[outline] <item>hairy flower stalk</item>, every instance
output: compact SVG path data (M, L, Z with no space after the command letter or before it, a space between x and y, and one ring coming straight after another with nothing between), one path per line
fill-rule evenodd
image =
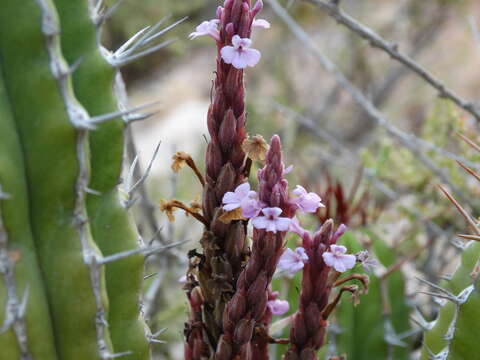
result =
M207 223L201 242L203 250L198 266L198 280L203 298L203 309L204 339L208 339L211 354L215 353L219 338L223 331L222 319L225 306L235 292L235 284L247 258L246 231L247 221L238 220L225 223L223 218L222 199L225 193L232 190L245 181L249 171L251 161L247 157L241 146L247 137L245 127L246 116L245 108L244 68L255 65L260 60L260 51L250 48L251 42L250 38L253 26L266 28L270 26L265 20L254 20L263 7L261 0L251 7L251 0L226 0L223 7L218 7L216 19L202 22L192 34L190 38L206 35L214 38L217 48L217 63L211 103L208 112L207 121L210 138L206 154L206 170L202 204L203 216ZM195 354L192 348L187 353ZM195 356L191 359L200 359Z
M302 246L309 259L303 265L303 274L299 308L293 319L290 335L290 347L283 360L317 360L316 352L323 345L327 323L327 319L340 298L342 292L348 291L355 295L358 291L358 287L354 285L343 286L335 299L329 304L330 293L333 287L339 286L352 279L357 279L366 287L368 283L368 278L362 275L352 275L343 279L337 280L341 272L345 271L354 267L356 260L354 255L344 254L346 249L342 246L334 245L345 230L345 226L341 225L334 234L333 229L333 220L328 220L323 225L313 236L308 232L302 229L297 232L302 238Z
M235 294L228 304L223 317L223 329L224 333L221 337L216 356L217 360L236 359L262 359L267 358L266 343L257 338L252 342L255 330L260 331L265 319L271 316L267 310L267 304L269 300L269 285L283 251L286 231L282 231L283 225L282 219L289 219L295 214L296 206L290 202L288 194L288 184L284 177L284 165L282 161L281 146L279 136L274 136L271 141L270 149L267 155L265 167L258 172L259 188L259 200L267 206L263 210L264 215L265 229L260 229L254 224L253 242L251 256L246 267L241 273L238 280ZM279 217L276 213L270 213L268 209L278 209L282 211Z

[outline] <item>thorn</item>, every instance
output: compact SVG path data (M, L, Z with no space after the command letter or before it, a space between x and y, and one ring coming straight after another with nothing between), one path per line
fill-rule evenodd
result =
M161 141L159 141L155 149L152 157L143 176L128 190L129 194L131 194L146 180L150 173L153 163L155 160L158 154L159 149L161 144Z
M480 241L480 236L471 235L467 234L457 234L458 237L469 240ZM466 246L467 245L464 245L464 249Z
M456 135L460 137L462 139L469 145L474 149L479 152L480 152L480 146L464 135L459 132L456 132Z
M19 305L17 315L18 317L23 318L26 312L29 296L29 286L27 285L25 289L24 295L23 295L21 303Z
M94 195L101 196L102 194L102 193L96 190L86 187L85 190L86 193Z
M144 276L144 280L146 280L159 274L160 273L157 272Z
M148 43L151 42L157 38L161 36L175 27L189 18L186 16L184 17L165 28L160 31L157 33L151 36L150 36L143 40L141 40L143 46L144 45ZM147 33L146 35L148 36L149 34Z
M122 45L115 51L115 54L120 54L126 51L127 48L141 36L149 29L151 28L151 26L147 26L139 31L135 34Z
M469 224L472 229L476 234L480 236L480 230L479 230L477 225L467 212L454 198L442 185L438 185L439 188L445 195L450 200L465 219Z
M132 114L124 117L124 120L126 124L130 124L131 123L148 119L159 113L160 112L156 111L154 112L144 113Z
M167 343L164 341L152 338L151 338L149 339L148 339L150 343L165 344Z
M425 284L437 290L446 295L451 297L455 297L452 293L445 289L427 280L423 279L419 277L415 277L416 279Z
M111 255L102 258L96 261L100 265L104 265L113 262L121 260L138 254L142 254L147 257L153 254L162 252L171 248L176 247L185 243L189 241L187 240L181 241L167 245L158 246L154 247L145 247L129 250Z
M406 347L407 345L405 342L401 341L401 340L396 333L389 319L386 319L384 323L384 332L385 330L384 338L385 342L390 345L401 347Z
M120 117L126 115L130 114L139 110L147 108L156 105L160 103L160 100L156 101L155 101L134 107L130 109L125 110L121 110L102 115L94 116L89 119L89 123L94 124L99 123Z
M456 162L465 170L470 174L475 177L476 180L479 181L480 181L480 175L475 171L461 162L459 161Z
M165 47L178 40L178 38L173 38L175 39L170 39L148 49L131 56L127 57L124 57L122 60L118 61L114 61L113 66L116 67L122 67L133 61L145 56L146 56L159 50Z
M129 355L133 354L132 353L132 351L127 351L123 352L114 354L110 354L108 355L108 359L112 359L121 357Z
M141 33L143 34L135 39L139 39L138 40L131 48L125 49L121 52L123 53L127 56L133 52L138 48L146 44L146 39L154 32L166 21L171 18L171 14L162 18L162 19L152 26L148 26L146 31Z
M65 75L68 76L72 75L79 67L83 61L84 60L84 56L81 56L81 57L74 61L69 67Z
M151 336L155 338L162 334L166 332L167 328L161 328L151 335Z
M124 3L124 0L117 0L117 2L110 6L104 13L99 20L99 24L102 24L111 17L114 13L119 7L120 5Z
M149 246L151 246L156 239L157 239L159 234L160 234L163 229L163 225L162 227L158 228L152 236L148 243Z

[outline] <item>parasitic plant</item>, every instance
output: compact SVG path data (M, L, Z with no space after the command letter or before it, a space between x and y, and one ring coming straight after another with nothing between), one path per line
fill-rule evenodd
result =
M203 202L201 210L186 205L178 200L162 201L161 208L173 220L172 212L176 208L182 209L203 223L205 229L201 240L202 252L189 251L190 263L185 286L191 314L185 325L185 358L189 360L214 359L220 360L239 359L268 359L268 344L285 341L272 338L269 334L269 326L273 315L281 315L289 308L289 303L278 298L278 293L273 292L270 284L282 257L290 254L285 248L287 232L304 231L295 215L299 213L314 213L322 206L320 197L298 185L290 196L285 175L292 169L284 167L280 138L275 134L268 146L261 136L247 137L246 127L244 69L257 65L261 56L260 52L252 47L251 33L253 27L270 28L269 22L255 17L263 7L261 0L252 5L249 0L226 0L223 6L218 7L215 19L202 22L189 38L207 35L214 39L217 47L217 63L210 107L206 116L210 138L207 147L205 161L206 173L202 175L189 155L182 152L174 154L172 168L176 172L185 164L192 169L203 187ZM334 248L339 234L331 234L332 220L325 226L325 239L306 245L305 261L307 265L302 293L303 302L292 328L292 334L301 334L306 311L314 306L318 313L311 321L307 339L292 335L292 350L286 355L290 360L306 351L311 357L322 344L327 318L345 290L358 293L358 286L346 286L329 302L330 289L353 279L361 279L365 286L368 282L365 276L345 278L336 282L340 273L352 268L356 263L355 256L344 254L346 248ZM258 192L251 189L248 179L253 161L265 162L263 168L258 171ZM247 231L249 224L254 228L250 249ZM322 298L318 303L312 297L313 291ZM350 259L345 264L337 259ZM283 267L288 266L288 261L282 261ZM315 282L321 278L328 282ZM296 271L301 269L294 264Z

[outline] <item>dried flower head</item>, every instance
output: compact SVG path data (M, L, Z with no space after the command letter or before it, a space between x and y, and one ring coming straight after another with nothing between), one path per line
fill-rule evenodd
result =
M175 202L174 200L168 201L164 199L163 198L160 202L160 206L159 207L161 212L165 212L169 221L171 222L175 221L174 212L176 209L175 205L174 207Z
M172 158L173 161L171 167L174 172L179 172L186 164L187 166L187 161L192 160L191 156L183 151L179 151L174 154Z
M262 162L265 160L269 147L268 143L265 140L261 135L256 135L245 139L241 147L248 157L254 161L258 161Z

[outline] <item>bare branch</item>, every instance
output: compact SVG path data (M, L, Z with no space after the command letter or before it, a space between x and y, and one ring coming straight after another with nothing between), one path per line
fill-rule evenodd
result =
M336 5L331 2L320 0L306 0L324 11L339 23L345 26L369 42L372 46L380 49L384 51L394 59L398 61L408 68L438 91L440 97L447 98L469 113L480 123L480 108L471 101L466 101L449 88L440 80L423 67L417 63L407 55L402 53L398 49L398 44L390 43L385 40L371 29L360 23L345 13Z
M412 142L410 135L399 131L388 122L383 115L367 97L363 93L363 92L353 85L330 59L323 54L309 36L276 0L267 0L271 7L281 20L285 22L294 35L298 38L315 57L326 71L330 73L344 90L348 92L354 101L361 107L381 126L386 130L387 134L396 139L417 158L420 162L437 176L441 181L445 183L466 203L470 204L470 200L465 197L457 186L450 181L447 175L420 150L416 144Z

